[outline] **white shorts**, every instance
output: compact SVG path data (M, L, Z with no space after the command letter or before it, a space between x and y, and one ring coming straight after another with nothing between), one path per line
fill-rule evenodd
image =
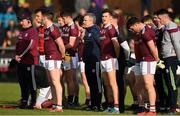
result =
M79 70L82 74L82 72L85 72L85 64L82 60L81 62L80 60L79 64L78 68L79 66Z
M45 61L45 55L40 55L39 58L39 66L45 67L45 63L46 59Z
M141 62L140 63L140 68L142 75L150 74L154 75L156 70L156 66L157 62L155 61L146 62L148 61L143 61Z
M134 72L135 76L139 76L142 75L140 68L140 63L136 63L134 67Z
M101 66L101 72L109 72L113 70L118 70L119 69L118 62L117 58L111 58L107 60L105 60L100 62Z
M50 87L46 87L48 88L42 88L39 90L39 94L36 100L36 106L40 106L43 102L49 99L52 99L52 96Z
M57 69L61 69L61 67L62 61L60 60L46 60L45 63L45 68L49 70Z
M66 72L66 70L75 69L78 67L78 61L76 55L75 57L71 57L70 61L63 61L63 68Z

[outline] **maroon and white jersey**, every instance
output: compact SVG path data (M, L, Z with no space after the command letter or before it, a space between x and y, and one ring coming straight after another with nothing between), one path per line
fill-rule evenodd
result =
M69 29L68 25L65 25L61 27L61 35L64 45L67 45L69 42L69 31L68 33Z
M155 59L151 53L150 49L147 44L149 41L153 40L155 43L155 32L152 30L154 29L152 29L147 26L145 26L142 30L140 36L138 43L139 41L139 49L141 50L142 60L143 61L155 61Z
M100 36L101 42L100 40L101 52L101 60L106 60L110 58L116 58L116 56L113 44L111 39L115 37L117 37L117 32L115 28L112 24L108 24L110 25L103 26L101 29L100 33L101 35L100 34L101 38Z
M72 48L66 49L66 51L69 55L70 53L70 56L75 56L76 51L77 53L77 48L78 38L79 32L78 28L76 24L73 23L71 24L67 26L68 25L64 26L64 28L62 30L62 38L65 45L66 45L70 42L69 38L70 40L70 37L75 37L76 39L75 44Z
M62 56L59 50L59 48L55 41L55 40L61 36L60 32L58 28L59 27L56 27L53 23L52 25L46 28L44 33L45 45L44 47L45 51L45 56L46 60L61 60L62 58Z
M21 61L20 62L24 64L30 64L28 65L35 64L35 65L38 64L38 49L37 51L38 45L38 33L36 29L32 27L31 27L27 29L22 29L24 30L20 31L18 38L18 41L16 45L16 55L18 55L22 56L21 59Z

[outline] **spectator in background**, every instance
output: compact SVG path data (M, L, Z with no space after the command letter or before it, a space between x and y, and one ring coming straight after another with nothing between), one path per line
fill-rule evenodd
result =
M79 12L82 8L86 10L87 11L89 9L90 5L90 0L76 0L75 5L75 9L76 13L80 13Z
M10 4L7 8L7 10L5 14L4 15L4 23L3 21L4 25L3 25L5 29L8 27L10 19L11 20L13 21L16 26L17 22L17 18L15 13L13 9L13 6L11 5Z
M6 13L8 6L12 4L12 0L0 0L0 12L5 13Z
M82 7L81 9L80 7L80 11L79 9L77 17L74 18L74 20L78 20L77 19L83 22L83 18L84 16L87 12L87 10L86 9Z
M19 33L19 29L18 29L17 25L15 25L13 20L9 20L8 25L8 26L5 32L5 36L3 40L2 46L3 48L10 47L14 47L16 44L17 38ZM0 52L3 54L6 52L4 51Z
M5 34L6 32L4 28L2 26L2 22L0 22L0 45L1 47L5 38Z
M53 11L54 11L54 7L52 1L53 0L44 0L44 7L49 9Z
M152 13L151 2L151 0L141 0L141 17Z
M25 1L27 0L16 0L16 2L14 6L15 11L17 16L21 15L23 13L31 13L30 9L29 8L29 3Z
M118 7L117 6L114 10L113 8L113 14L117 15L118 24L118 28L119 32L120 33L122 38L126 38L127 34L126 35L126 31L125 18L122 10Z
M98 7L95 1L91 1L91 3L90 7L88 11L89 13L93 13L96 17L96 24L99 25L100 25L101 21L101 10L99 6Z
M92 0L90 1L95 2L100 9L103 9L104 4L104 0Z

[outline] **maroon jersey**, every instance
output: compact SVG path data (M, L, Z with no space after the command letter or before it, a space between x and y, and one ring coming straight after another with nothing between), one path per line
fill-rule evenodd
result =
M57 26L56 28L56 26L52 24L50 27L46 28L44 34L45 44L44 49L45 47L45 56L46 60L61 60L62 58L62 56L59 50L59 48L55 41L55 40L61 36L60 32L58 28Z
M116 58L114 47L111 39L114 37L117 37L117 32L114 26L110 24L111 25L105 26L103 26L100 32L101 36L100 39L101 37L100 47L101 45L101 60L106 60L110 58Z
M133 37L134 41L134 50L136 58L136 62L138 62L142 61L142 57L141 53L139 40L140 36L138 35L136 35Z
M78 28L76 24L72 23L72 24L68 26L68 28L65 26L62 30L62 36L64 44L67 45L68 44L70 40L69 41L70 37L76 37L75 44L72 48L66 49L66 51L69 55L70 53L70 56L75 56L76 51L77 53L77 48L78 38L79 32Z
M142 57L142 61L155 61L155 59L151 53L150 49L147 44L150 40L153 40L155 43L155 33L152 29L147 26L145 26L141 32L141 34L139 40L141 53Z
M20 31L18 38L18 41L16 45L16 55L22 55L21 60L20 62L24 64L30 64L28 65L35 64L35 65L38 64L38 49L37 51L38 43L38 33L36 29L32 27L31 27L27 29L22 29L24 30Z
M64 45L67 45L69 42L69 29L68 25L63 25L65 26L60 27L62 40L63 40Z

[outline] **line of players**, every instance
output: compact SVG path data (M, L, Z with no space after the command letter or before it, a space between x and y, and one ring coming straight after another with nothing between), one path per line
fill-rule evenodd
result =
M75 25L71 13L67 11L61 13L58 17L58 21L60 25L59 29L53 22L53 16L54 16L53 12L48 9L41 8L36 10L35 11L35 23L38 28L39 36L39 42L38 46L39 54L40 65L44 66L47 70L47 73L51 88L50 89L50 87L40 89L40 93L35 104L34 95L31 95L31 100L30 107L41 108L44 101L52 97L53 104L51 111L62 111L62 95L66 95L64 93L62 94L64 87L64 79L67 83L67 91L68 95L67 102L67 106L70 107L79 105L78 95L79 93L79 86L77 80L76 73L78 65L78 60L83 84L85 88L86 94L86 100L85 104L95 110L100 110L102 93L102 85L101 80L99 75L99 96L99 103L95 102L97 101L93 94L95 90L90 90L88 82L86 78L85 69L85 65L83 61L83 56L84 52L82 51L84 41L83 38L86 29L82 28L83 22L79 23L77 20ZM102 42L101 48L104 48L101 51L102 59L101 63L102 63L101 69L96 73L101 73L100 71L104 72L104 74L107 91L106 93L113 93L113 98L107 96L107 100L109 104L113 104L114 108L116 108L116 112L119 111L118 87L116 81L116 71L118 68L118 62L116 56L119 51L119 44L117 39L118 33L114 27L111 23L111 13L108 9L104 11L103 22L105 26L102 31L98 31L98 35L96 39L103 39L107 41ZM20 108L25 108L27 104L27 100L23 100L22 96ZM16 55L16 59L21 65L21 56ZM24 21L24 19L28 20L28 16L21 19L20 22ZM90 21L94 23L96 19L92 20L90 16ZM93 81L90 85L96 86ZM126 48L129 45L126 43ZM102 53L105 51L104 56ZM51 89L51 94L49 94L50 90ZM93 71L97 69L92 69ZM111 87L113 88L111 92ZM113 43L110 41L113 40ZM23 91L20 93L23 94ZM107 35L105 34L110 33Z
M85 15L83 23L80 18L74 22L71 13L67 11L63 12L57 17L60 28L53 24L53 18L54 14L50 10L44 9L37 9L35 12L35 22L38 26L39 36L39 47L40 61L42 61L42 65L48 70L49 81L51 82L51 89L53 103L51 111L63 111L62 103L63 95L65 99L65 94L64 81L68 82L67 83L67 91L68 95L67 102L67 107L79 106L78 94L79 96L79 88L76 75L79 66L80 70L83 84L85 89L86 95L86 105L91 105L90 109L92 110L101 111L101 102L99 102L93 96L93 90L86 78L85 69L85 65L83 61L83 54L87 54L81 50L83 50L83 45L84 41L83 39L86 34L87 28L85 27L85 23L90 23L94 24L95 20L93 17L93 14L89 14ZM117 22L117 17L110 12L110 11L106 9L102 13L102 26L100 30L94 33L99 33L99 43L101 52L100 63L99 67L101 67L99 71L102 75L99 82L100 82L100 90L102 90L102 81L103 80L105 97L107 104L104 112L124 112L124 83L123 78L125 67L125 65L129 64L130 49L128 45L127 41L119 37L119 34ZM156 112L155 103L156 99L156 95L154 87L153 78L155 73L156 67L165 68L161 61L158 55L157 49L155 43L155 34L153 29L140 22L137 18L132 17L128 20L127 24L129 29L137 34L134 40L136 59L135 72L134 70L136 76L141 76L144 78L136 78L140 80L137 85L137 79L135 84L132 88L131 87L133 96L134 97L138 96L138 100L135 98L133 99L141 105L142 100L139 98L142 93L137 93L140 91L133 91L133 87L141 89L143 88L147 89L147 93L149 100L150 104L149 109L149 114L155 114ZM49 95L50 87L40 89L40 93L36 102L37 103L30 103L34 106L41 109L42 103L46 97L48 100L51 96L47 97L47 92ZM102 91L99 91L99 95L98 97L102 98ZM124 61L123 61L121 52L124 51ZM139 87L140 83L141 81L145 87ZM19 62L21 58L20 56L16 56ZM156 15L168 14L166 13L162 14L164 13L160 13ZM87 36L92 37L91 33ZM142 35L139 37L137 36Z

